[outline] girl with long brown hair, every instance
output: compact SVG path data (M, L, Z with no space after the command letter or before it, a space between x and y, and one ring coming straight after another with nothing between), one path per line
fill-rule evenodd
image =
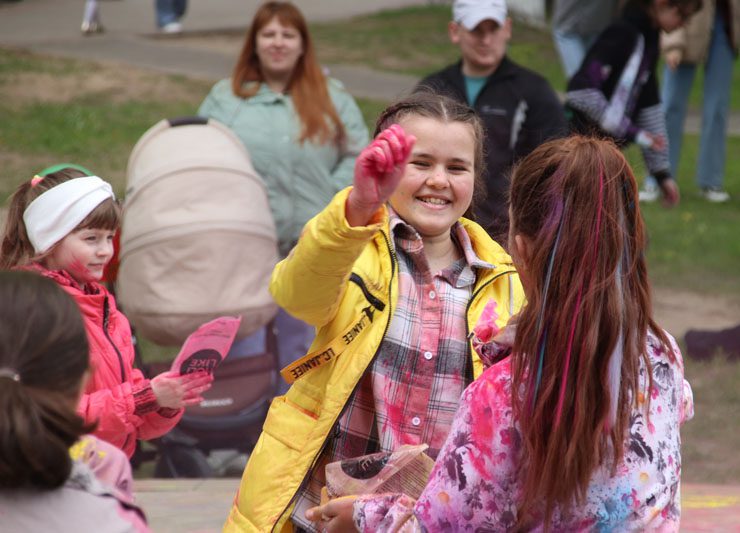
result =
M499 332L491 323L476 326L476 350L491 365L463 394L459 410L426 489L417 503L402 495L363 496L354 502L339 499L311 512L314 517L329 517L354 510L355 525L362 531L412 530L439 531L447 529L485 531L677 530L680 517L680 424L693 414L691 390L683 376L682 358L674 340L655 324L651 316L650 290L644 256L645 234L633 173L617 147L609 141L577 136L544 144L519 163L512 176L510 248L528 300L521 313Z
M233 129L245 146L257 171L264 180L277 231L280 256L285 258L296 243L306 222L324 208L337 192L351 184L355 159L369 139L363 117L353 98L337 80L325 76L316 58L312 39L302 13L291 2L271 1L262 4L255 13L231 78L218 81L200 107L199 114L219 121ZM314 329L280 310L274 323L280 332L278 350L282 367L306 353L314 334ZM253 338L254 349L263 350L264 343L259 335ZM241 346L240 350L249 350L247 339Z

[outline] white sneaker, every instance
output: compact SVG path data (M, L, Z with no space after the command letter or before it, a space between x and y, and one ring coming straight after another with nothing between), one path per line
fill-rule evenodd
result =
M645 203L652 203L658 200L660 196L660 191L657 185L653 183L646 183L642 189L638 192L639 201Z
M92 21L83 21L81 25L81 33L86 36L98 33L104 33L105 29L100 22L94 20Z
M181 22L171 22L166 24L161 28L161 32L167 34L174 34L181 33L183 28Z
M702 188L700 193L703 198L708 201L714 203L723 203L729 201L730 197L727 192L719 188L711 187L706 188Z

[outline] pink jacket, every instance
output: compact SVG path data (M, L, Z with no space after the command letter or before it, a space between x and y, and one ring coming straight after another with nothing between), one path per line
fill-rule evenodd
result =
M77 412L88 422L98 421L94 435L122 449L130 457L134 454L137 439L152 439L163 435L175 426L182 416L183 410L176 410L159 408L149 382L138 369L134 368L134 351L129 321L116 307L114 298L104 286L91 282L84 291L65 271L51 271L38 264L33 264L29 268L55 281L75 299L82 313L90 347L91 374L81 397Z

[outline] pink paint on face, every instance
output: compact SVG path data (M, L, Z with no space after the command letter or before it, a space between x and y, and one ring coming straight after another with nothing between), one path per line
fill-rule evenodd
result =
M76 281L82 285L95 281L99 281L103 278L104 268L113 256L113 244L114 230L86 228L74 231L56 244L42 262L48 268L52 270L64 270Z

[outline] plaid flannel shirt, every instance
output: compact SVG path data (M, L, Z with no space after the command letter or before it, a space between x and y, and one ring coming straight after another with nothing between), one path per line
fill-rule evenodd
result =
M387 332L369 371L363 376L340 419L308 482L299 494L291 519L299 529L314 530L314 526L304 518L305 510L319 504L321 488L325 485L325 465L335 461L381 451L392 451L404 444L429 444L428 454L435 459L446 439L464 389L473 379L472 362L468 352L466 307L471 297L476 279L475 269L492 269L492 265L478 258L473 249L468 235L459 221L451 230L454 241L463 257L444 270L436 273L430 272L421 238L415 229L390 210L390 226L399 266L398 301Z

